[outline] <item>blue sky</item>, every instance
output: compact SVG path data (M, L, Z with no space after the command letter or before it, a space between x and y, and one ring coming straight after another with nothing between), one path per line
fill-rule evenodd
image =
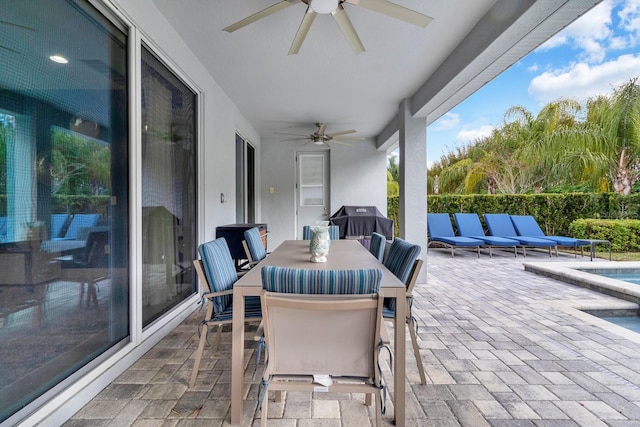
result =
M438 160L444 154L489 134L494 127L499 127L508 108L515 105L522 105L535 114L547 103L563 97L583 101L592 96L611 93L612 89L634 77L640 76L640 0L605 0L542 45L432 124L427 129L427 161L429 165Z

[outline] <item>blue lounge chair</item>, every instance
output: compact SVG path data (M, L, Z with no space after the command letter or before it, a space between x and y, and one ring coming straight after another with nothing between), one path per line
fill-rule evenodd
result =
M475 238L456 236L453 229L449 215L445 213L427 213L427 227L429 240L427 246L427 251L431 243L436 242L450 248L452 257L453 257L455 248L476 248L479 258L480 254L480 246L483 245L483 241Z
M589 242L582 241L578 239L564 236L548 235L545 234L533 216L529 215L511 215L510 217L516 231L519 235L523 235L548 239L556 242L558 246L569 247L574 248L574 257L577 256L577 248L580 246L589 246Z
M508 238L496 236L487 236L484 231L478 214L474 213L454 213L454 219L460 236L473 238L481 240L484 242L484 246L489 248L490 257L492 257L492 247L510 248L514 248L514 254L517 258L517 248L520 244L519 241Z
M508 214L504 213L505 214L484 214L485 221L491 235L494 236L510 238L519 241L520 245L523 249L523 254L526 258L526 247L543 248L549 248L549 255L551 256L553 247L555 249L557 257L557 243L551 240L538 237L518 235Z

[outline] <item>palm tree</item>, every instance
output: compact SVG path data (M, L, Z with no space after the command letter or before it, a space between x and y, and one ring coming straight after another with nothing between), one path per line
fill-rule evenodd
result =
M531 145L530 152L539 156L551 176L562 177L570 183L589 181L594 189L606 189L608 180L616 193L629 194L639 177L640 167L640 87L635 78L614 91L611 96L601 96L588 100L585 121L571 120L544 133L541 138Z

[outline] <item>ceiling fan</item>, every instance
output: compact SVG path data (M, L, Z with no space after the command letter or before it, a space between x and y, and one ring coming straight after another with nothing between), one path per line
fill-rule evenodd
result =
M356 55L365 51L364 47L344 8L344 3L363 7L424 28L433 18L391 2L387 0L283 0L223 29L230 33L292 5L303 3L307 5L307 9L288 53L290 55L298 53L317 14L332 14L342 33Z
M355 133L358 131L352 129L329 133L325 133L327 126L323 123L316 123L317 130L313 133L307 134L277 133L275 134L284 135L295 136L296 138L281 140L282 142L287 141L299 141L308 140L316 145L322 145L327 148L331 148L330 142L350 146L350 144L344 141L353 140L362 140L365 138L359 137L344 137L343 135Z

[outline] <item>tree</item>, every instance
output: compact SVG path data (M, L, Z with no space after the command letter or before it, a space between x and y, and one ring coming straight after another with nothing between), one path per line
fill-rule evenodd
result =
M546 168L555 176L563 176L566 182L577 183L589 180L592 187L599 190L606 190L609 182L615 193L630 194L634 184L639 179L640 165L640 88L636 77L615 90L611 96L599 96L588 100L585 121L568 126L564 126L545 134L533 147L532 151L541 158Z

